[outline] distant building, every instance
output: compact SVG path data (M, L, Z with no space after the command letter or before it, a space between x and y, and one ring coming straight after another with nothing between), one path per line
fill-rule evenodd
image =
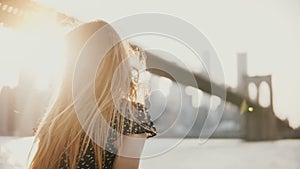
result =
M11 87L4 86L6 87L3 87L0 93L0 135L7 135L5 136L13 135L15 130L15 121L14 117L15 105L15 94L16 96L15 90L10 88Z

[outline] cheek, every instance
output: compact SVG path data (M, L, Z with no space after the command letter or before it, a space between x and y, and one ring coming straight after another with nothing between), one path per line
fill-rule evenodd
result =
M134 68L138 69L139 70L143 70L141 69L145 68L145 64L143 59L140 59L138 55L131 55L129 58L129 64Z
M137 55L131 55L128 60L129 60L129 62L131 69L131 73L133 77L137 77L139 74L139 81L142 80L143 80L143 81L147 79L148 75L145 74L147 74L145 70L146 70L146 66L145 61L144 59L139 59L141 58Z

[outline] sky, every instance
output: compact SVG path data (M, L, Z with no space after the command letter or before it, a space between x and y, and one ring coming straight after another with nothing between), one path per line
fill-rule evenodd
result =
M111 1L97 0L84 1L66 0L62 1L56 0L39 0L37 1L67 14L78 18L84 21L88 21L100 19L108 22L112 22L124 17L139 13L154 12L168 14L182 19L190 23L202 32L216 49L224 71L226 83L231 86L236 87L237 83L237 75L236 54L240 52L247 52L248 56L248 71L250 75L265 75L272 74L273 79L274 107L276 113L281 119L288 118L291 126L295 127L300 126L300 112L298 100L300 93L299 89L300 83L300 78L297 74L300 70L300 46L300 0L232 0L222 1L212 0L208 1L194 0L182 1L166 0L162 1L156 0L128 0L124 1L110 0ZM168 40L162 38L158 41L150 40L160 37L144 37L146 46L152 47L156 45L163 49L176 53L185 53L184 49L178 48L170 49L170 43L167 43ZM193 67L196 61L191 57L183 57L179 58Z

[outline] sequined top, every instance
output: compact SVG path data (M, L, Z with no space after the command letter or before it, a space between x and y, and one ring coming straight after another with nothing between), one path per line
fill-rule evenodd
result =
M137 119L142 123L138 123L129 119L130 118L125 118L124 123L124 130L122 134L124 135L129 134L142 134L146 133L147 134L147 138L155 136L157 133L155 126L152 121L147 109L145 109L143 105L138 103L137 104L137 110L138 112L136 113ZM118 140L117 139L117 134L115 130L112 130L109 135L108 142L107 142L105 151L103 155L102 162L102 169L112 169L113 164L117 151L116 147L114 145L114 141ZM87 152L85 153L78 163L76 169L98 169L97 163L97 158L95 157L95 153L94 148L92 144L89 144ZM59 169L70 169L67 162L66 158L62 158ZM113 126L115 126L116 121ZM130 125L131 121L133 123Z

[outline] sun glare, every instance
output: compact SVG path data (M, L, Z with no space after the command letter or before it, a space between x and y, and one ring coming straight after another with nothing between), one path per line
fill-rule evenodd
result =
M0 87L7 86L14 87L19 84L20 74L33 77L33 84L37 90L45 90L52 84L49 84L59 79L64 58L64 49L63 32L60 26L52 20L47 20L47 22L33 22L29 21L22 29L16 30L1 27L0 36L0 43L1 47L0 56ZM36 17L31 21L38 20Z

